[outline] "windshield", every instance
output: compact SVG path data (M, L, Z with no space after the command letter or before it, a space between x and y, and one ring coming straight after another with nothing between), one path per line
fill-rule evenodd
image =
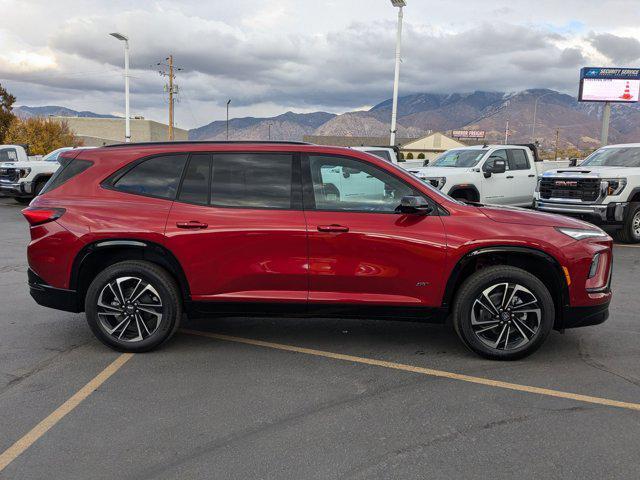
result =
M466 168L475 166L486 153L488 149L483 149L481 150L451 150L446 152L429 165L431 166L442 167L449 167Z
M605 166L628 167L640 167L640 147L626 147L622 148L605 148L598 150L585 159L579 166Z
M43 161L48 161L55 162L57 161L60 154L65 151L69 149L65 148L61 148L51 152L44 157L43 156Z

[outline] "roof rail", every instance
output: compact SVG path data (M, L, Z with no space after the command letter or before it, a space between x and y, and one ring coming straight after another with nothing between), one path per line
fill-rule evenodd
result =
M242 141L169 141L147 142L122 143L106 145L102 148L113 148L133 146L143 146L166 145L181 145L200 144L207 145L205 144L220 145L229 144L233 145L254 144L265 144L269 145L271 144L276 145L280 144L287 145L314 145L306 142L288 141L278 141L248 140L244 140Z

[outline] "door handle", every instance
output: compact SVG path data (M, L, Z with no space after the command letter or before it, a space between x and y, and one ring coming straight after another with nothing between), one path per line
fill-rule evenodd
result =
M515 177L513 176L506 176L507 179L512 179Z
M177 228L188 229L206 229L208 226L208 224L199 222L200 221L191 221L187 222L177 222L176 224Z
M535 175L533 174L529 174L528 177L531 178L535 177Z
M344 233L349 231L349 227L340 225L334 224L330 225L318 225L317 230L321 232L340 233Z

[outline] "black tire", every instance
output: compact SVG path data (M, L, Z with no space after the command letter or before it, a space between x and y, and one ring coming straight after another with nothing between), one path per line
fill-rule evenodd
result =
M34 197L38 196L46 184L47 182L47 180L39 180L41 181L37 181L33 189Z
M629 209L623 228L617 232L617 239L624 243L640 243L640 203L631 203Z
M90 284L85 299L85 309L87 321L95 336L104 344L118 351L127 352L146 352L156 348L173 336L178 328L182 314L182 298L176 282L164 269L152 263L144 261L125 261L115 264L100 272ZM119 324L125 325L110 333L107 327L114 327ZM153 305L138 306L144 301L156 303ZM117 285L121 289L110 289L108 285ZM140 297L134 298L141 290L145 290ZM143 287L135 287L137 279L142 282L136 285ZM126 300L120 303L121 297Z
M553 327L555 319L554 301L547 287L535 276L519 268L508 266L494 266L479 271L470 276L460 288L456 296L452 320L456 332L465 345L480 356L496 360L516 360L532 354L543 344ZM536 301L530 306L535 310L530 313L520 312L527 302L532 300ZM497 302L490 298L486 301L483 292L488 292L489 297L498 295ZM513 327L513 346L509 347L509 336ZM496 336L498 348L488 345ZM521 290L513 287L509 291L509 285L519 285ZM507 286L505 290L500 290L506 282ZM505 348L500 348L501 338Z
M14 197L14 200L18 203L22 205L27 205L31 202L32 198L22 197Z

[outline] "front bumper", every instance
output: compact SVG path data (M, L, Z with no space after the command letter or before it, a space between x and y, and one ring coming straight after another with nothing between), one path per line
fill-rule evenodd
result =
M535 209L546 212L561 214L569 216L576 217L594 224L604 226L623 226L628 208L628 203L624 202L604 204L590 204L566 203L559 203L543 200L535 199Z
M75 290L68 290L53 287L49 285L33 271L29 268L28 273L28 282L30 290L30 294L35 301L40 305L59 310L76 313L81 312L82 308L79 305L77 293Z
M563 310L562 329L575 328L601 324L607 320L609 316L609 309L610 301L599 305L590 306L572 307L565 306Z
M33 182L10 182L6 180L0 180L0 191L6 195L13 196L33 196Z

